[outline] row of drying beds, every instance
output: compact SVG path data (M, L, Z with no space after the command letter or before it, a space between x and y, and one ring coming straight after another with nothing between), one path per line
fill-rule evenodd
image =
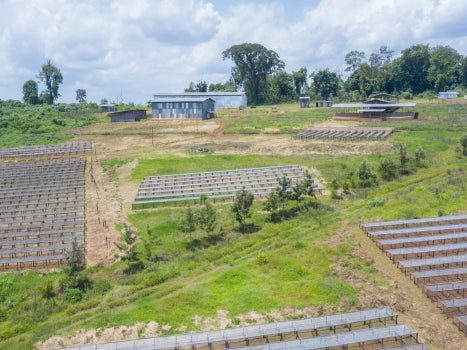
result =
M0 149L0 159L23 157L37 157L44 156L67 155L85 154L92 150L92 144L88 141L83 142L71 142L67 143L46 145L30 146L7 148Z
M223 193L236 192L244 186L246 188L253 192L260 190L269 190L277 188L278 184L277 180L269 179L269 181L247 182L228 182L220 184L209 184L205 186L201 185L189 185L177 188L169 187L162 187L147 189L139 189L136 198L152 198L174 196L182 196L186 195L190 196L195 195L200 195L203 193ZM297 183L304 178L301 177L291 177L290 179ZM317 187L313 182L312 187Z
M345 139L356 140L354 139L363 140L383 140L387 138L392 132L392 130L377 130L373 129L369 130L341 129L324 129L310 129L294 135L294 139L295 138L302 140L311 138L326 139Z
M454 321L460 330L467 334L467 314L466 310L467 302L467 215L452 216L362 224L361 227L368 235L398 266L405 274L409 274L414 283L422 289L424 293L433 301L437 301L443 312L455 308L463 314L448 312L454 316Z
M201 196L205 196L214 200L219 199L235 198L237 191L244 187L258 197L267 195L278 186L278 179L284 176L296 183L301 182L305 177L305 173L299 165L287 165L285 166L278 166L255 168L250 168L208 172L181 174L153 176L148 176L144 178L139 188L133 204L133 208L142 207L146 205L153 206L158 203L171 203L193 201L199 200ZM311 179L310 184L315 191L319 191L319 187L314 184Z
M74 158L63 160L50 160L37 162L9 164L0 166L0 230L0 265L3 270L15 265L17 269L23 268L24 263L34 267L38 264L47 265L52 262L61 264L67 257L67 251L71 249L73 240L84 246L85 239L85 176L86 158Z
M168 189L174 189L178 188L182 189L188 187L197 187L206 185L209 186L220 186L228 184L250 184L272 182L278 184L278 178L283 176L283 174L273 174L270 176L259 175L253 176L230 176L223 178L218 178L213 180L193 181L162 182L143 181L140 186L139 190ZM304 177L303 172L287 173L287 178L295 182L301 181Z
M390 349L386 346L398 346L394 349L425 350L429 348L418 342L418 335L411 328L404 325L397 324L397 314L389 308L377 308L340 314L321 316L312 318L292 320L218 330L191 333L107 343L80 346L67 349L80 350L102 350L107 349L122 350L126 349L151 350L206 349L225 349L229 348L240 349L327 349L335 347L342 347L346 348L358 346L362 347Z

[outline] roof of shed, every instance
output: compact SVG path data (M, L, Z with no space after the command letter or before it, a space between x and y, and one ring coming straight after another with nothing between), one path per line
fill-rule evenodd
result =
M196 102L203 102L207 100L210 100L214 102L216 101L211 98L200 98L202 97L196 98L197 97L189 98L179 98L176 97L172 98L159 98L152 101L152 103L173 103L173 102L177 103Z
M157 93L152 96L242 96L247 94L244 92L188 92L186 93Z
M331 107L336 108L367 108L371 107L378 108L384 108L401 107L399 108L408 107L415 107L417 103L398 103L378 104L367 104L363 103L347 104L344 103L340 104L335 104Z

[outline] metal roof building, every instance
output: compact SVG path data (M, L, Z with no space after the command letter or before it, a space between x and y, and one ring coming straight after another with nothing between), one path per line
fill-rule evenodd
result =
M113 104L103 104L101 105L100 105L102 113L103 112L116 112L117 110L117 105Z
M246 93L242 92L190 92L188 93L158 93L153 95L154 100L180 98L203 98L205 99L210 98L216 102L215 108L239 108L241 105L243 109L247 107L247 98Z
M417 118L418 114L410 110L416 106L416 103L382 103L379 101L376 103L368 103L336 104L331 107L336 108L336 112L332 119L339 120L364 121L372 120L377 121L382 121L390 119L408 120ZM405 109L402 111L397 111L400 109Z
M455 92L451 91L449 92L440 92L438 93L438 97L444 99L456 99L458 96L458 92Z
M159 98L152 101L152 119L204 119L202 120L213 118L215 115L214 111L215 109L215 101L210 98L180 98L176 97L174 98Z
M112 123L115 122L132 122L139 121L146 118L146 110L136 109L138 110L129 110L117 112L109 113L110 118Z

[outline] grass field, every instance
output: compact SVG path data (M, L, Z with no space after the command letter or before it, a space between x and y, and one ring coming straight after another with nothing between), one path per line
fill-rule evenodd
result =
M291 134L328 119L332 111L325 109L302 110L292 105L279 105L276 112L269 107L225 112L217 120L228 122L223 134L202 138L217 127L214 123L200 131L196 124L191 125L192 136L199 137L196 142L221 142L235 134L237 142L248 142L253 146L241 154L228 147L210 154L198 154L173 147L186 141L188 130L175 124L157 124L160 138L171 137L155 147L139 134L150 123L118 126L109 134L107 121L67 131L84 140L93 140L100 153L97 162L104 169L98 180L106 194L114 190L123 215L112 217L111 225L124 232L123 223L127 223L137 232L140 242L136 247L145 268L133 274L125 274L128 262L115 260L116 248L112 251L109 262L89 267L82 273L95 285L84 292L80 301L67 301L59 290L66 277L64 271L42 274L37 272L9 273L0 275L0 347L6 349L32 349L35 344L40 348L88 342L99 341L103 329L113 330L111 340L237 325L345 311L387 305L399 312L402 320L420 332L420 338L434 349L460 349L464 338L405 276L401 274L358 228L359 222L467 213L467 158L459 152L459 139L467 130L467 106L422 104L417 107L421 115L421 121L382 123L396 130L387 142L391 147L375 154L339 153L330 142L328 152L303 152L299 154L283 154L272 148L268 154L256 154L253 145L266 137L275 138L274 133ZM250 233L243 234L230 209L230 202L216 203L217 225L211 234L198 227L190 236L179 228L187 210L183 206L134 211L127 205L142 178L148 175L179 173L296 163L316 170L329 188L333 179L340 184L354 181L357 167L365 158L376 173L376 184L369 188L351 187L351 194L337 193L320 197L318 208L302 206L286 219L272 222L261 201L255 200ZM398 144L406 146L410 159L408 175L399 174L389 181L383 179L377 170L380 159L389 157L398 162ZM425 149L427 157L422 164L415 164L414 153L419 145ZM43 286L50 280L57 294L51 298L44 297ZM320 144L310 141L299 145L312 150ZM139 147L127 152L122 138L123 132L129 145ZM158 325L151 334L147 322L156 321ZM290 141L281 138L286 147L298 147ZM52 336L61 337L38 346ZM136 325L133 331L118 327Z

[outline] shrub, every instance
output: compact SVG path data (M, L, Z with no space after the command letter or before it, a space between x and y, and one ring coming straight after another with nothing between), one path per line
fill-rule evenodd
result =
M357 171L357 176L358 176L360 180L369 180L372 176L373 178L373 172L371 167L368 163L366 159L364 159L359 165Z
M268 263L268 257L264 254L263 253L259 254L256 258L256 263L259 265L264 265Z
M104 279L100 279L100 280L95 281L93 290L95 294L103 295L112 289L112 285L111 284L108 280Z
M397 167L395 163L389 158L382 158L380 161L379 165L378 170L381 174L382 178L386 180L390 180L395 177L395 176L397 172Z
M64 290L63 295L64 299L72 303L74 303L78 302L82 300L82 293L80 289L76 288L68 288Z
M415 158L417 162L418 163L420 164L426 157L426 153L422 146L420 145L419 145L415 152Z
M407 91L400 93L400 98L403 99L407 99L412 100L413 98L413 94L411 92Z
M366 203L370 206L375 207L379 207L383 206L385 202L385 198L383 197L377 197L372 200L370 200Z
M467 156L467 134L465 134L461 137L460 142L460 143L462 147L462 154L465 156Z

